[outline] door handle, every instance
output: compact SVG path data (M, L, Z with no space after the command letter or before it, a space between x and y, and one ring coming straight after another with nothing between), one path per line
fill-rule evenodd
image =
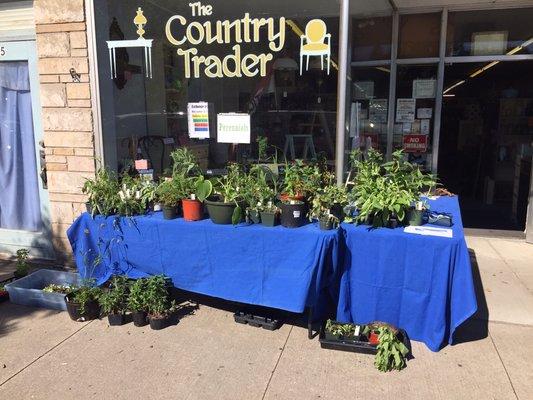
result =
M39 143L42 149L39 152L40 169L40 173L39 174L42 181L43 187L43 189L48 189L47 184L47 177L46 160L46 156L44 148L44 144L42 140Z

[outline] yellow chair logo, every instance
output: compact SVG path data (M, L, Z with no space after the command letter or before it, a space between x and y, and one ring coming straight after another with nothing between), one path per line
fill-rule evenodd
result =
M313 19L307 23L304 34L300 36L301 40L300 53L300 75L302 75L303 63L303 57L306 56L306 72L309 68L309 58L312 56L320 56L321 64L321 70L324 70L324 57L326 57L327 67L327 74L329 75L330 68L331 48L331 34L327 32L327 28L325 22L319 19Z

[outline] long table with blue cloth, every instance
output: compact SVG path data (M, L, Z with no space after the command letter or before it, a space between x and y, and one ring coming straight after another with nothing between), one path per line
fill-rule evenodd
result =
M134 217L107 217L82 214L67 231L81 277L96 279L101 285L114 274L125 274L132 278L166 274L179 289L242 303L275 308L298 313L304 312L306 307L314 308L319 316L332 305L337 308L337 320L344 322L365 323L376 320L385 321L405 329L411 339L424 342L431 350L437 351L446 343L452 343L454 330L477 310L469 256L465 241L457 197L441 197L436 200L429 200L430 210L453 215L453 238L418 235L404 232L403 228L371 228L365 225L342 224L340 229L322 232L315 223L299 228L267 227L260 225L215 225L208 219L189 223L182 219L164 220L160 212Z

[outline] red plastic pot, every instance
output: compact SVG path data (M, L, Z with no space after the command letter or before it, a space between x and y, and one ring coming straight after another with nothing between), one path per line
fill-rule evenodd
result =
M379 343L379 334L371 331L369 334L368 340L370 344L374 345L378 345Z
M202 219L203 215L202 203L200 201L196 200L187 199L183 199L182 201L183 215L184 219L188 221L197 221Z

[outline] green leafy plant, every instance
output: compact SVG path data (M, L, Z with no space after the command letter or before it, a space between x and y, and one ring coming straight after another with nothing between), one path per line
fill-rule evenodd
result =
M394 151L391 162L384 162L383 157L379 152L369 149L366 159L362 160L361 153L357 151L352 153L350 158L357 173L354 180L355 184L350 194L350 199L359 211L356 222L371 222L375 227L386 226L391 218L396 217L401 223L405 220L407 212L413 203L419 200L421 189L430 188L436 185L436 178L429 174L422 172L419 167L404 160L402 151Z
M147 280L143 278L138 279L130 285L128 299L127 303L129 311L136 312L147 311L149 301L147 287Z
M172 176L184 176L197 175L201 173L201 170L197 163L195 156L187 148L183 147L175 150L170 153L170 156L172 164Z
M126 216L131 216L143 214L146 211L147 203L145 199L142 195L142 191L143 187L148 186L138 177L131 177L128 175L123 175L120 189L118 193L119 198L116 203L116 211L119 215Z
M212 182L205 179L202 175L196 176L175 175L173 178L174 184L178 187L184 198L196 199L202 202L211 195L213 188Z
M291 164L286 164L285 169L285 173L283 181L283 193L291 197L299 197L297 196L311 197L315 193L316 189L320 187L322 179L322 173L318 165L305 165L302 160L297 160Z
M258 212L263 211L268 207L272 207L274 201L277 193L277 182L269 169L258 165L253 165L250 169L247 178L245 200L248 205L247 212L254 211Z
M29 273L30 266L28 262L29 252L29 250L25 249L19 249L16 253L16 259L17 257L16 265L16 269L14 274L16 278L20 278L25 276Z
M375 359L374 364L379 371L386 372L393 370L401 370L406 367L406 358L410 350L398 339L396 330L385 324L383 325L367 325L362 333L369 335L368 334L372 331L378 334L379 342L377 346L377 353Z
M337 226L340 222L339 217L332 213L332 209L335 207L342 209L348 202L348 195L345 187L332 184L321 188L316 192L313 198L310 216L311 219L326 220L333 222Z
M268 159L267 153L268 145L268 138L264 136L258 136L256 140L256 141L258 145L258 160L261 161L267 161Z
M88 195L88 202L92 208L91 215L100 214L105 215L105 216L114 214L120 199L119 197L120 185L116 175L105 167L97 169L94 179L86 179L81 192Z
M53 293L68 294L72 292L73 288L71 286L67 285L50 284L48 285L42 289L44 291L42 292Z
M146 286L146 300L147 312L150 317L161 318L168 316L175 308L174 302L171 302L169 298L168 287L168 279L163 275L156 275L147 279Z
M109 290L104 292L99 296L98 300L102 308L102 311L106 314L122 314L126 312L127 308L128 294L129 286L127 277L123 275L114 275Z
M164 180L157 186L155 194L157 201L163 205L169 207L177 206L180 200L184 197L184 193L179 181L172 179Z
M331 334L340 338L350 338L355 337L356 325L348 323L336 323L329 318L326 323L325 330Z
M223 203L234 203L236 206L232 218L233 224L237 224L242 219L243 215L242 203L245 202L247 194L248 177L243 171L241 166L232 163L228 165L228 171L226 175L216 179L213 185L213 189Z
M72 287L71 293L66 295L69 301L75 303L79 303L79 309L81 314L85 314L87 304L92 301L98 301L100 296L102 295L102 289L96 285L94 280L86 280L79 286Z

